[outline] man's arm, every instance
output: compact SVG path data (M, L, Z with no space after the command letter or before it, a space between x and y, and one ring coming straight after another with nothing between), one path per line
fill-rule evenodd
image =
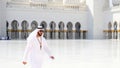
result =
M44 40L44 45L45 43L44 48L45 50L48 55L51 59L55 59L53 55L52 55L50 50L47 44L46 40Z
M24 54L22 63L25 65L26 64L27 64L28 55L32 46L32 45L30 41L27 41L27 46L26 46Z

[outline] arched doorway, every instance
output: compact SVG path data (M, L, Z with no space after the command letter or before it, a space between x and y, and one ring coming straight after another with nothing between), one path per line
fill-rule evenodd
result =
M108 24L108 39L112 39L112 23L110 21Z
M58 25L59 29L58 38L60 39L64 39L64 23L62 22L61 21Z
M12 28L11 35L11 39L19 39L19 32L18 28L19 24L18 24L17 20L13 20L11 24Z
M34 30L38 27L38 23L35 21L34 20L31 24L31 25L32 30L31 28L32 32Z
M21 27L22 27L21 36L22 39L26 39L28 36L28 30L27 32L29 24L28 23L25 19L23 22L22 20Z
M114 29L114 34L113 32L114 36L113 34L115 40L116 38L117 40L118 36L117 27L118 25L116 21L114 23L114 27L113 25Z
M47 23L44 21L42 21L40 25L44 28L44 37L47 38L47 29L46 31L47 27Z
M67 39L73 39L73 31L72 30L73 26L72 22L68 22L67 25Z
M80 32L81 24L78 22L76 22L75 27L76 28L75 35L75 39L80 39L81 37L81 30Z
M55 39L56 37L55 31L56 25L54 21L53 20L50 24L50 39Z

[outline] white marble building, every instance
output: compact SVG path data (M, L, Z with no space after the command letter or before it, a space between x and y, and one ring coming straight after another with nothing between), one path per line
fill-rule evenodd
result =
M67 35L74 36L69 38L71 39L75 39L76 22L77 24L78 22L81 26L80 31L81 29L81 33L86 32L85 39L104 39L108 38L108 36L107 32L109 32L108 29L108 24L110 21L112 25L110 29L114 30L114 24L116 21L118 26L120 21L120 0L0 0L0 20L1 24L0 29L0 37L4 37L9 36L10 38L17 39L21 39L27 36L36 26L37 25L41 25L42 22L46 22L43 24L47 24L46 29L48 33L47 34L48 37L50 37L50 32L52 28L50 28L50 24L53 23L56 27L55 26L56 37L57 35L56 39L58 39L59 31L60 30L59 25L61 21L64 25L63 33L64 31L65 33L64 35L66 39L67 37ZM119 26L117 28L117 34L114 34L114 31L111 31L112 37L112 38L116 38L119 39ZM72 23L72 26L70 26L73 33L71 34L67 34L68 29L69 29L67 25L70 23ZM83 34L80 34L83 37L80 39L84 39ZM8 23L8 27L6 27L6 22ZM28 33L24 33L25 30ZM116 35L118 36L113 36ZM19 33L16 33L17 32Z

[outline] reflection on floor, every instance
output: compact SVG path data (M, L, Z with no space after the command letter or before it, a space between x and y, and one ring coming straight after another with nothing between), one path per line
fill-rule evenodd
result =
M50 48L55 57L55 60L52 60L47 57L44 58L46 58L44 64L43 63L43 68L120 68L120 40L47 40L48 43ZM24 40L13 40L5 41L1 40L0 43L0 67L5 68L29 68L30 66L29 64L24 66L21 62L22 62L22 58L25 46L26 46L26 41Z

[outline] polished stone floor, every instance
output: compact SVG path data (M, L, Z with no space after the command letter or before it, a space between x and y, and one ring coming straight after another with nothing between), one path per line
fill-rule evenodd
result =
M116 40L113 39L109 40L47 40L48 43L51 50L55 57L55 60L52 60L47 57L44 58L46 58L44 64L43 63L43 68L120 68L120 40ZM26 40L0 40L0 67L3 68L30 68L30 64L24 65L22 63L21 64L24 51L26 44Z

